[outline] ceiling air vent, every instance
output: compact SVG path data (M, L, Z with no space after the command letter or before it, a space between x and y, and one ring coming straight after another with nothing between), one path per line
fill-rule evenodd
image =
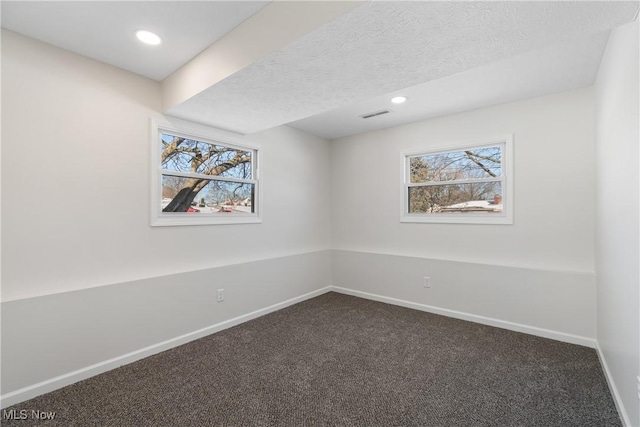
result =
M375 112L368 113L360 116L361 118L366 119L371 118L377 116L383 115L391 112L391 110L386 109L388 110L383 110Z

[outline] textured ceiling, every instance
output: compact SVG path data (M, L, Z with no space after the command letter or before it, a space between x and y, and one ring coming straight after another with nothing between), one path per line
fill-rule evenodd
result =
M521 54L408 88L381 95L288 124L293 127L329 139L334 139L425 119L554 93L591 85L595 79L608 36L608 31ZM408 97L408 101L400 106L389 103L392 97L401 94ZM364 114L382 110L391 110L387 114L368 119L360 118Z
M229 31L267 5L269 1L238 1L232 2L180 1L1 1L2 27L83 55L133 72L157 80L162 80ZM162 36L163 42L160 46L150 47L135 41L134 31L138 29L148 29Z
M493 62L604 31L630 21L637 7L637 3L595 2L370 2L358 7L196 95L184 103L169 110L170 114L244 133L249 133L323 113L384 94L432 81ZM512 68L515 73L527 70Z

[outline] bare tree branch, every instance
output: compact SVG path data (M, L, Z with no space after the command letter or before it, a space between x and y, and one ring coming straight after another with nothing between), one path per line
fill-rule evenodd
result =
M465 153L470 160L476 164L481 168L488 174L493 177L494 177L498 176L488 168L482 163L478 160L476 158L476 155L470 151L465 151ZM485 158L487 157L482 157Z
M163 164L168 158L169 158L175 155L177 152L178 147L185 141L185 138L178 137L174 137L173 141L165 147L162 154L162 158L161 160Z
M486 160L500 164L502 160L498 159L494 158L495 157L486 156L473 152L469 151L465 151L466 154L471 153L472 156L478 158Z

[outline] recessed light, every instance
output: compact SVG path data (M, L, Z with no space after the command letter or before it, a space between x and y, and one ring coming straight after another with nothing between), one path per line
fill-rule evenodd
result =
M137 38L142 42L146 44L153 45L159 45L162 41L160 37L156 34L152 32L144 30L139 30L135 32Z
M391 99L391 102L395 104L399 104L404 103L407 99L407 97L403 96L396 96Z

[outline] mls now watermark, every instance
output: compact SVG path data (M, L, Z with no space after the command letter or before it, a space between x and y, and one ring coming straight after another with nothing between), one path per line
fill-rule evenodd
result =
M2 418L6 420L25 420L29 419L34 420L52 420L56 417L56 412L49 411L31 410L22 410L13 409L9 410L2 410Z

